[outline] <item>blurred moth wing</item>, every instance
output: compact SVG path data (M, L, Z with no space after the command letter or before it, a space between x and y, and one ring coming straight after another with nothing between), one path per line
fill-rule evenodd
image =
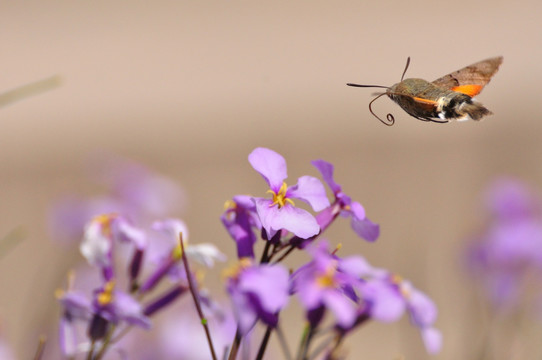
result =
M479 94L497 71L503 60L503 57L495 57L478 62L446 75L432 82L421 79L412 78L403 80L410 61L409 57L400 82L390 87L371 85L346 84L350 86L365 87L380 87L388 89L376 97L369 105L371 113L386 125L390 126L394 124L395 120L392 114L388 114L385 121L378 117L372 110L371 106L373 101L384 95L388 96L410 115L420 120L441 123L446 123L452 120L480 120L485 116L493 114L480 103L472 99Z

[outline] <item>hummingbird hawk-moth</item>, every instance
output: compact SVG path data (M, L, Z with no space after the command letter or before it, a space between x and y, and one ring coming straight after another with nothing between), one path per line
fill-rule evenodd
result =
M386 120L381 119L373 111L371 106L373 102L382 96L387 95L410 115L419 120L440 123L446 123L452 120L481 120L484 116L491 115L491 111L484 107L481 103L474 101L473 97L480 93L496 72L503 61L503 57L497 57L488 59L475 63L430 82L416 78L403 79L410 63L409 57L401 78L400 82L390 87L375 85L363 85L350 83L346 85L357 87L375 87L388 89L383 93L379 93L369 104L369 110L375 117L388 126L394 125L395 120L392 114L387 114Z

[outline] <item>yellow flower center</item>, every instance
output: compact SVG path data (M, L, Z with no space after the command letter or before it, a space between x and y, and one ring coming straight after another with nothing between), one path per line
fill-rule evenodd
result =
M235 210L237 208L237 204L232 200L227 200L224 204L224 209L225 211L230 210Z
M103 214L95 216L92 220L92 222L99 224L101 228L104 235L107 236L111 236L112 231L111 228L111 224L113 220L117 217L117 214L113 213L111 214Z
M286 193L288 188L286 183L284 182L283 182L278 192L279 193L276 193L272 190L268 190L267 193L271 193L273 196L273 201L270 207L276 205L280 208L284 206L288 203L295 207L294 202L290 199L286 197Z
M248 257L244 257L244 258L239 259L239 262L227 268L222 271L222 275L225 279L226 278L236 279L239 275L243 269L250 267L253 263L252 259Z
M110 280L105 284L104 289L101 293L98 294L97 299L98 303L103 306L110 304L113 300L114 299L113 292L115 286L115 282L114 280Z
M334 262L329 266L328 266L325 272L321 275L317 277L316 281L319 286L326 288L331 288L336 287L336 282L335 284L334 276L336 272L336 266L337 266L336 262Z

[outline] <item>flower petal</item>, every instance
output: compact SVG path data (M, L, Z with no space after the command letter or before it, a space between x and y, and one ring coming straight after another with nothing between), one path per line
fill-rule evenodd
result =
M334 168L332 164L327 162L323 160L315 160L311 162L320 172L324 181L325 181L334 194L341 192L341 186L334 181L333 174Z
M421 330L421 335L426 349L428 353L432 355L437 353L441 351L442 345L442 335L440 331L434 328L426 328Z
M380 229L379 225L374 223L369 219L367 217L362 220L357 220L355 217L351 217L351 228L355 231L357 235L368 241L374 241L378 238L380 233Z
M289 291L289 274L287 269L280 265L264 265L248 270L242 274L242 279L239 288L245 291L256 294L264 310L271 313L276 313L286 305L288 301Z
M326 291L323 300L326 306L334 315L337 321L337 324L344 328L348 328L353 324L357 317L357 313L355 303L345 296L339 292L335 291Z
M265 179L273 191L278 192L283 182L287 177L287 168L285 159L279 154L267 148L256 148L249 154L248 159L253 168Z
M203 244L192 245L186 248L186 253L188 257L195 260L209 268L213 267L215 260L222 261L226 261L226 255L220 252L218 248L214 245L209 243L201 243Z
M288 204L280 208L276 205L270 206L271 202L270 200L259 198L255 198L256 209L263 227L264 227L270 236L277 231L284 229L289 231L301 238L306 239L320 233L320 228L316 220L311 214L304 210Z
M102 226L98 221L91 221L85 228L84 238L80 245L80 251L90 264L96 266L109 266L111 262L110 257L110 253L112 245L112 240L105 235L103 231Z
M288 197L298 198L310 204L314 211L320 211L331 205L326 195L325 188L319 179L311 176L303 176L298 179L298 184L288 189Z
M152 229L158 231L162 232L168 235L169 240L171 241L173 246L177 246L179 243L179 234L182 233L183 235L183 241L185 245L188 240L188 229L185 223L181 220L172 218L161 221L157 221L152 224Z
M364 220L366 216L365 210L364 209L362 205L358 202L354 202L356 201L350 203L350 209L354 217L358 220Z

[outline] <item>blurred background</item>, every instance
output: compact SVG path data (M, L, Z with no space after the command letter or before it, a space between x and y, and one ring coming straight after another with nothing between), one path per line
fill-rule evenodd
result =
M22 360L32 357L39 333L48 332L60 314L53 292L64 283L66 271L82 259L75 245L63 245L51 239L47 217L54 201L67 194L92 194L87 161L96 154L111 154L137 161L182 185L187 201L177 215L187 221L192 242L214 242L232 258L236 253L219 220L224 202L237 193L263 194L267 187L258 174L251 169L246 157L257 145L272 148L287 158L290 184L300 175L318 175L309 162L320 157L335 164L336 178L346 192L365 206L368 216L381 225L381 238L372 245L357 238L344 221L328 235L332 243L343 243L342 253L362 254L374 265L388 268L404 276L434 299L440 311L437 326L444 333L444 349L435 359L472 358L484 319L473 299L473 288L459 258L466 238L485 223L480 194L493 178L502 174L518 176L534 186L542 186L542 114L540 109L542 5L539 1L347 1L197 2L177 1L106 1L1 2L0 7L0 93L56 74L63 80L60 87L0 108L0 236L21 227L25 238L0 259L0 332ZM410 117L391 101L383 98L372 106L380 117L391 111L396 117L395 127L384 126L367 111L372 90L346 87L347 82L388 85L398 82L408 56L412 57L407 76L432 80L477 61L499 55L505 56L502 67L478 99L496 114L482 121L445 124L425 123ZM417 333L405 319L399 324L366 326L347 343L348 350L369 359L428 358ZM290 317L289 337L297 343L301 312ZM206 277L219 290L219 271Z

